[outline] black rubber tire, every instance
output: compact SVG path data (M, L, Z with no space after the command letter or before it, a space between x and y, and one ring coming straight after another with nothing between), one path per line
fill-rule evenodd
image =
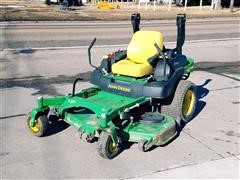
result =
M176 119L180 117L182 121L183 121L186 123L190 121L193 117L195 113L197 101L196 92L196 88L195 84L189 81L183 80L181 80L178 85L171 103L172 104L166 105L163 104L161 107L161 111L162 113L170 116ZM188 90L190 90L193 92L194 98L193 106L191 111L189 115L185 116L183 112L183 105L185 94L186 94Z
M34 131L32 127L31 129L30 122L30 118L31 120L30 116L28 116L27 121L28 128L29 128L32 133L36 136L40 137L45 135L49 125L49 121L46 115L41 115L43 116L39 116L36 121L37 125L38 123L38 129L40 130Z
M138 149L143 152L146 152L147 151L145 147L144 148L145 145L148 141L145 139L141 139L138 143Z
M114 151L110 150L111 142L112 144L112 139L110 135L106 132L102 131L98 139L97 146L98 144L98 152L101 157L108 159L112 159L118 155L120 153L121 149L121 143L122 142L118 143L117 147L115 147L116 149Z

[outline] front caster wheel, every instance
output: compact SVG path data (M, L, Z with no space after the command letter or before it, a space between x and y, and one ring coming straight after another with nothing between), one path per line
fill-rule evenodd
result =
M48 127L49 123L48 119L46 115L41 115L43 116L39 116L35 121L35 125L32 127L31 128L30 123L31 117L29 116L28 115L27 122L28 127L32 133L36 136L40 137L44 135L45 135L46 132Z
M97 146L98 144L98 151L99 155L103 157L103 158L110 159L111 159L118 155L121 149L120 146L121 146L121 142L117 143L119 144L114 144L112 139L110 135L110 134L107 133L103 131L102 133L101 131L100 137L99 135Z

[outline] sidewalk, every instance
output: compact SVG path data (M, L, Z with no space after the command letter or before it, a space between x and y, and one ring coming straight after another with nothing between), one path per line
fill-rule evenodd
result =
M192 179L201 178L205 178L210 179L208 178L226 179L224 178L231 179L239 179L240 175L239 173L239 169L240 155L236 156L233 156L216 160L208 161L200 164L188 165L187 165L183 167L173 167L172 169L168 169L156 172L133 178L134 179L151 179L170 178L175 179L175 178L179 179L184 179L188 178Z

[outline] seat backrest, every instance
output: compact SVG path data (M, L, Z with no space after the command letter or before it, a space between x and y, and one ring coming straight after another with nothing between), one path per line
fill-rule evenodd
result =
M158 53L156 47L154 46L155 42L162 50L163 48L163 36L161 32L153 31L137 31L133 36L128 46L127 51L127 55L128 59L136 63L140 63L143 64L148 63L148 58L149 58Z

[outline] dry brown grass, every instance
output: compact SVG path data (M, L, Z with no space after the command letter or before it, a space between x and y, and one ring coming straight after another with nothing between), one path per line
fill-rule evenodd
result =
M161 6L157 6L155 11L153 11L153 6L149 6L147 11L142 5L141 9L136 8L139 6L133 4L120 4L120 9L108 10L103 10L97 9L96 5L90 4L80 7L71 7L75 10L65 12L60 10L58 5L53 5L49 6L45 5L42 1L20 0L0 0L0 6L1 14L0 21L47 21L66 20L70 21L81 20L125 20L130 18L130 14L136 12L140 12L142 19L150 20L151 19L171 19L176 17L176 14L184 12L183 7L176 7L174 4L169 13L167 5ZM238 16L239 18L240 13L239 9L235 9L235 13L231 13L229 9L215 10L210 10L210 6L203 6L203 8L200 12L199 7L188 7L186 13L189 18L194 18L217 17Z

